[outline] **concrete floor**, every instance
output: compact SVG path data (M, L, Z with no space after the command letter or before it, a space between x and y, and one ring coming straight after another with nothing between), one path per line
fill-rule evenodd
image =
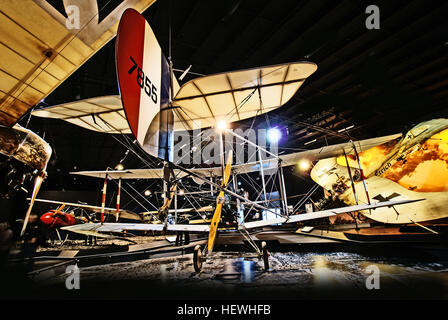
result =
M263 263L252 253L216 252L204 263L202 272L198 274L193 271L192 254L80 268L80 290L66 290L65 281L68 275L64 273L53 277L38 277L33 280L34 290L50 297L79 298L114 298L125 299L129 298L196 299L240 298L247 299L446 299L448 295L448 260L443 247L431 252L427 248L355 247L336 249L322 247L297 251L272 252L270 256L271 272L263 271ZM366 282L373 271L379 271L379 289L367 289Z

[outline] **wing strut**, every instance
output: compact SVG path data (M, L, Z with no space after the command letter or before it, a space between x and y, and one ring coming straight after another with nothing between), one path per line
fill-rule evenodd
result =
M345 158L348 172L351 183L352 189L353 191L356 204L357 205L359 204L355 188L354 183L353 177L351 173L350 167L346 153L344 149L343 148L343 153Z
M367 187L363 170L361 164L358 152L357 151L356 147L353 141L352 142L352 143L356 158L357 158L358 166L360 171L362 182L363 180L363 184L366 194L367 200L369 205L371 204L369 195Z
M117 222L119 218L120 204L121 185L121 178L119 178L117 194L116 212L116 222Z
M107 183L107 179L108 177L107 172L105 176L104 183L102 193L102 197L101 214L101 223L105 222L104 221L104 217L105 205L106 199Z

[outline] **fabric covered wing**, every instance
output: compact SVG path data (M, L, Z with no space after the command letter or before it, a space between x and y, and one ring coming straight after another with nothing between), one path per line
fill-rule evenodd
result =
M341 154L343 149L348 154L353 153L353 146L352 142L348 142L306 151L288 154L279 156L282 161L282 166L292 166L297 164L299 160L306 158L313 159L322 159L337 156ZM74 174L99 178L104 178L106 174L113 179L159 179L163 178L163 169L131 169L120 171L90 171L70 172ZM387 136L356 141L354 143L359 152L395 139L401 137L401 133ZM260 162L253 162L251 163L232 165L232 172L236 174L242 174L260 171ZM210 167L208 168L201 168L189 169L193 172L204 177L217 176L221 176L222 172L221 167ZM278 162L277 159L273 159L262 161L264 170L276 168ZM175 169L174 171L177 177L181 178L187 175L183 172Z
M231 122L253 117L275 109L283 105L291 99L306 79L317 70L316 64L308 62L291 63L250 69L210 75L196 78L183 85L179 90L174 100L174 105L180 108L175 109L176 116L174 128L188 130L213 126L220 120Z
M82 224L64 227L60 229L62 229L74 232L81 231L111 232L122 232L126 230L131 231L164 231L164 224L145 224L141 223L137 224L125 223L88 223L86 224ZM202 232L209 232L209 225L193 225L173 224L167 226L167 230L172 231L179 231Z
M95 131L114 134L127 134L131 133L122 106L121 98L117 95L108 96L92 98L63 104L50 107L33 111L32 116L61 119L84 128Z
M9 0L0 2L0 54L2 58L0 62L0 124L7 126L12 126L32 107L36 105L110 40L115 36L120 16L128 8L134 8L141 12L150 6L155 0L124 0L119 4L103 19L99 21L99 12L102 8L96 0L63 0L65 12L61 13L46 0L25 0L15 1ZM67 16L74 17L75 14L79 17L79 25L73 24L67 27L68 20ZM77 12L73 11L74 6L80 10Z

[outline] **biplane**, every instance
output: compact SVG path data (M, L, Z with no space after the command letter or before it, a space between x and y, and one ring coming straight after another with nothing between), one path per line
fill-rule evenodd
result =
M400 138L393 139L358 153L359 148L353 148L354 152L350 154L335 156L320 160L314 165L310 175L313 180L334 196L349 205L361 203L371 203L372 200L385 201L392 199L415 199L422 198L426 200L401 208L380 208L374 211L364 211L363 216L387 224L418 224L425 222L430 223L448 217L447 207L448 203L448 169L447 165L448 155L448 119L433 119L416 125Z
M330 146L306 153L279 156L256 144L257 161L232 165L234 161L233 149L224 147L223 134L230 134L244 144L254 143L226 127L227 123L254 117L280 107L293 97L308 77L318 69L313 62L296 62L217 74L198 77L180 86L174 76L171 58L166 59L150 26L143 16L133 9L127 9L123 14L119 24L115 50L120 96L96 98L34 111L33 115L59 118L92 130L113 133L131 133L141 149L151 156L160 159L164 164L162 168L77 173L106 179L147 178L163 179L164 183L164 203L157 213L163 223L156 224L144 223L109 223L105 222L80 224L62 228L75 232L121 232L125 230L198 232L209 234L206 247L195 246L193 258L195 271L200 271L203 259L211 256L217 235L221 231L220 221L230 214L235 222L231 230L241 233L264 260L266 270L269 266L266 243L261 243L261 249L251 240L248 230L273 225L299 222L337 215L343 213L406 205L421 200L406 198L358 204L352 206L301 214L288 209L286 191L282 170L284 166L295 165L298 159L308 155L318 158L337 156L344 152L350 153L356 143L360 151L391 140L397 136L370 139L359 142ZM193 130L211 127L216 130L219 142L219 165L215 167L197 168L187 168L177 163L173 157L173 135L176 130ZM208 185L216 196L210 222L202 224L172 223L167 218L171 205L176 200L177 190L182 178L190 178L200 184ZM260 190L252 199L238 192L236 176L259 171L261 178ZM269 204L266 185L275 178L281 200L279 207L274 209ZM269 218L247 221L240 214L241 203L250 210L254 208L269 214ZM234 210L224 210L232 197L237 204ZM264 160L262 154L270 154L271 158ZM266 175L268 170L277 174Z

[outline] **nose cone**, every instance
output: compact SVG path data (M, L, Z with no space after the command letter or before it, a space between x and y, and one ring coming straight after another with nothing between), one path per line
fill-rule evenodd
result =
M40 221L44 224L46 225L50 225L52 224L54 220L53 216L51 212L47 212L49 213L46 213L40 217Z

